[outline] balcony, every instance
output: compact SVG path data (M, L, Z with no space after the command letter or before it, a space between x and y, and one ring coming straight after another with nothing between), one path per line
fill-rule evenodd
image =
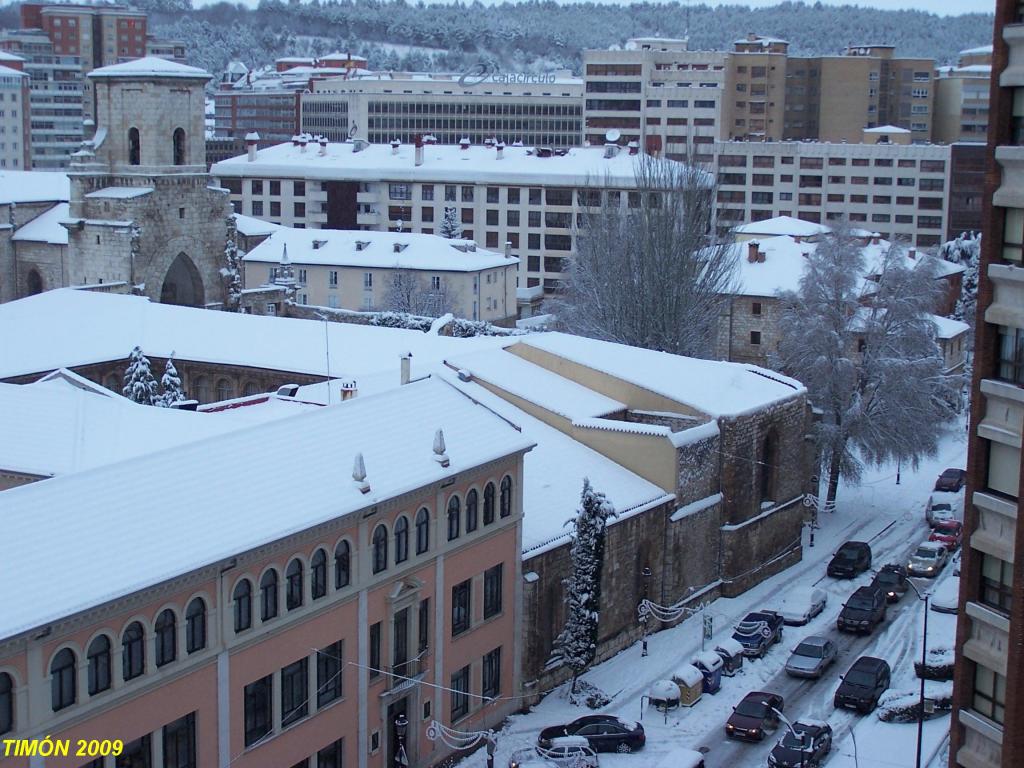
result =
M357 213L356 221L357 225L361 226L378 227L382 221L381 213L374 211L369 212L363 212Z
M375 191L358 191L357 193L356 202L370 204L377 203L379 200L379 194Z
M1024 24L1014 24L1003 27L1003 37L1009 48L1009 58L1007 66L1000 75L1000 87L1013 87L1024 86Z

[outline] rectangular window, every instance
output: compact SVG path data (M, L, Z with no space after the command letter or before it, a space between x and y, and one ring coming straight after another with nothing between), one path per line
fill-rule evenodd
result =
M114 760L115 768L152 768L152 751L151 736L147 734L140 738L125 744L122 753Z
M269 181L269 194L272 196L280 196L280 181L274 180Z
M502 608L503 564L499 564L487 570L484 575L484 599L483 618L487 619L501 612Z
M393 200L412 200L411 186L410 184L390 183L389 186L389 198Z
M381 622L377 622L370 626L369 635L369 677L374 678L380 675L381 653Z
M273 676L269 675L244 687L244 715L245 747L251 746L271 732L273 719L272 710Z
M469 185L465 185L461 187L461 202L473 202L474 198L474 187Z
M304 202L296 202L293 204L294 218L304 218L306 214L306 206Z
M973 695L972 708L980 714L997 723L1003 723L1005 718L1006 678L996 672L989 669L981 664L976 664L973 687Z
M251 195L263 195L263 184L262 180L252 180L251 183Z
M281 725L285 727L294 723L308 715L308 658L305 657L281 669Z
M343 669L344 643L340 640L320 650L317 655L317 708L320 709L329 703L342 697L343 693Z
M372 289L373 285L373 272L365 272L364 275L363 285L364 289Z
M434 201L434 185L428 185L426 184L421 186L421 199L424 201Z
M422 654L429 648L430 610L430 598L425 598L420 601L418 611L418 653Z
M280 217L281 213L281 203L278 201L270 201L270 217Z
M516 205L520 203L520 189L515 187L507 189L507 201L510 205L514 204Z
M251 215L255 217L263 216L263 202L254 200L251 204Z
M294 181L293 184L293 197L303 197L305 194L305 181Z
M486 654L483 658L482 671L482 695L493 699L499 697L501 690L501 648L499 647Z
M760 316L762 313L762 302L752 302L751 309L751 314L755 316Z
M452 587L452 637L469 630L471 623L471 580L466 580Z
M421 221L425 223L430 223L434 222L434 209L431 207L423 207L421 211Z
M469 711L469 685L470 667L467 665L451 676L450 688L452 689L450 694L451 698L451 722L454 723L467 715Z
M472 224L474 221L474 209L470 208L461 208L461 223L466 224Z
M316 764L315 768L343 768L344 742L343 738L334 742L327 747L318 751L316 757Z
M761 345L761 331L750 331L750 345Z
M540 250L540 237L539 233L529 233L528 236L528 249L533 250Z
M454 185L445 185L445 201L456 201L457 197L457 187Z
M499 222L498 220L499 212L497 209L488 209L486 212L486 224L489 226L498 226Z
M1008 615L1011 609L1013 577L1013 565L985 552L982 556L982 575L979 601L993 608L1002 613Z
M196 768L196 750L195 713L193 712L163 727L163 764L165 768Z
M334 270L330 270L328 274L329 278L329 287L334 288L338 287L338 271Z
M506 225L509 227L516 227L520 226L520 212L517 210L508 210L506 213Z
M541 225L541 211L532 210L528 212L528 226L532 228L539 228Z
M499 188L495 187L487 187L486 192L486 203L499 203Z

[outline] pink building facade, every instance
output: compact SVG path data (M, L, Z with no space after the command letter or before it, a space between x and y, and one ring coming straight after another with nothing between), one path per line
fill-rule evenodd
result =
M61 552L63 543L31 535L30 512L50 514L68 499L88 499L95 509L110 508L108 519L90 518L111 546L71 556L99 571L138 541L120 482L165 468L168 472L221 455L222 470L236 472L202 509L191 503L205 495L195 488L183 491L180 532L162 537L167 547L179 547L188 563L190 540L198 550L227 526L240 547L202 565L168 573L145 588L119 594L120 583L98 584L111 597L53 617L28 605L26 615L46 620L13 633L0 631L0 739L70 739L72 755L78 739L120 739L126 744L122 757L12 757L4 765L89 767L390 768L399 745L393 722L403 714L409 723L404 743L410 766L432 766L448 754L442 743L427 740L427 727L435 719L460 731L494 727L519 706L522 465L530 443L504 422L438 381L418 383L274 424L182 448L5 492L26 552ZM333 430L315 422L323 415L337 425L338 446L367 424L378 425L365 465L377 471L361 480L327 472L320 438ZM268 449L305 454L310 473L272 475L236 447L260 443L266 437ZM411 462L408 444L431 431L435 422L448 438L451 457L426 445ZM296 511L324 503L323 483L337 487L345 513L312 516ZM429 426L410 426L385 414L419 409L426 402L441 403ZM472 450L469 434L484 428L492 438L486 453ZM280 444L283 434L313 427L315 438ZM138 517L161 514L157 497ZM16 597L14 585L0 588L3 604ZM386 470L390 478L377 489L373 480ZM286 503L269 488L287 486ZM253 509L261 497L276 510ZM266 520L282 535L266 537ZM302 467L302 456L292 456L287 463ZM238 507L219 503L234 496ZM124 537L108 536L122 526Z

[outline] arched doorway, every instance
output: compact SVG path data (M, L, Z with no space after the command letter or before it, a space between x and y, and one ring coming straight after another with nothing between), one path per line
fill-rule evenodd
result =
M36 269L32 269L27 273L26 284L26 295L32 295L42 293L44 289L42 277Z
M192 260L185 253L179 253L172 262L165 276L161 290L161 303L191 306L204 306L204 294L202 282L199 272Z

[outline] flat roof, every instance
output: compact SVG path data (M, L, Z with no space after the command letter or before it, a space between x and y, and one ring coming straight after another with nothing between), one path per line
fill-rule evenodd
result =
M0 205L13 203L56 202L68 202L70 197L70 182L67 173L55 171L20 171L0 170Z
M91 78L152 78L209 79L213 76L205 70L175 62L161 57L149 56L95 69L87 75Z

